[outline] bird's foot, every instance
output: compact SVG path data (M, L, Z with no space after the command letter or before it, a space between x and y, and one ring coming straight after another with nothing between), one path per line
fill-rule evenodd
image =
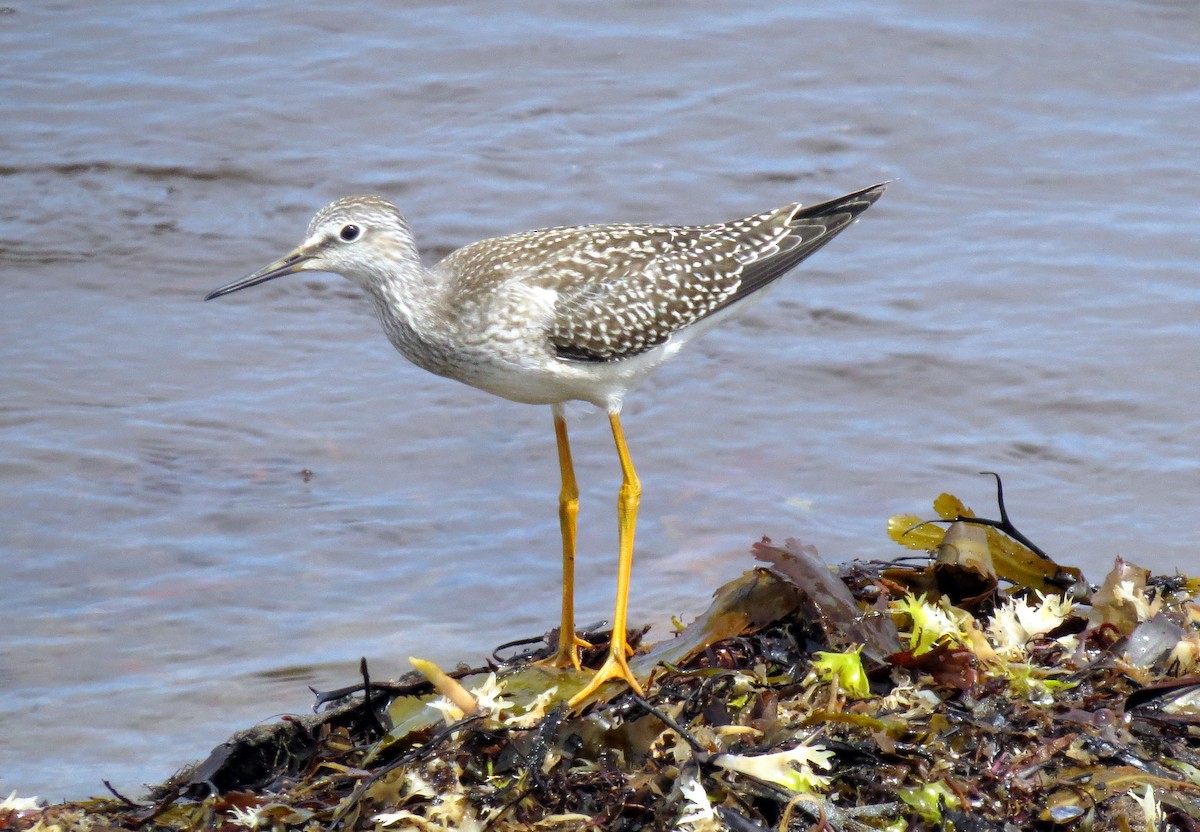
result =
M577 708L593 695L607 682L613 680L624 680L636 694L644 696L643 688L628 666L626 655L629 648L622 639L612 645L604 663L584 688L574 695L568 702L569 708Z
M554 655L533 663L536 666L545 668L581 670L579 650L590 648L594 645L572 632L565 637L560 630L557 649Z

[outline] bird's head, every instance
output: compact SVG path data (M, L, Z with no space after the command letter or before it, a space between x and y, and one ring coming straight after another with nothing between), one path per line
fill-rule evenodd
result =
M375 282L421 266L408 224L396 206L381 197L362 195L342 198L321 209L311 221L304 241L289 253L254 273L212 291L204 299L209 300L284 276L308 271L336 273L365 288Z

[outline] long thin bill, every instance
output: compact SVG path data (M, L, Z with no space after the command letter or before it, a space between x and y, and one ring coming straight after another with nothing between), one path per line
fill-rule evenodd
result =
M204 299L206 301L297 272L312 256L297 250L276 261L248 276L232 282L209 293Z

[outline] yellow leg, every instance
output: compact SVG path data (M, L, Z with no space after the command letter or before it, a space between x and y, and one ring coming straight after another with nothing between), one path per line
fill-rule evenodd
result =
M627 607L633 556L634 539L641 488L637 475L628 452L618 411L611 411L609 416L623 477L618 501L619 561L615 611L613 618L609 653L604 663L585 688L570 699L569 706L576 707L588 698L606 682L613 679L624 679L637 694L643 694L643 689L628 667L627 658L632 652L627 642Z
M592 646L575 634L573 598L577 519L579 500L579 493L575 477L565 418L561 408L556 406L554 410L554 422L562 484L559 499L559 513L563 553L562 599L560 631L557 650L554 656L542 662L550 667L580 669L579 648Z

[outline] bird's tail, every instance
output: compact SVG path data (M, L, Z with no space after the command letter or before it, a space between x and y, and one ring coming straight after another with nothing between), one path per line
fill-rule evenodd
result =
M820 203L808 206L797 206L788 222L792 232L779 244L779 251L747 265L736 293L722 304L727 306L767 285L787 273L849 226L863 212L877 201L890 183L885 182Z

